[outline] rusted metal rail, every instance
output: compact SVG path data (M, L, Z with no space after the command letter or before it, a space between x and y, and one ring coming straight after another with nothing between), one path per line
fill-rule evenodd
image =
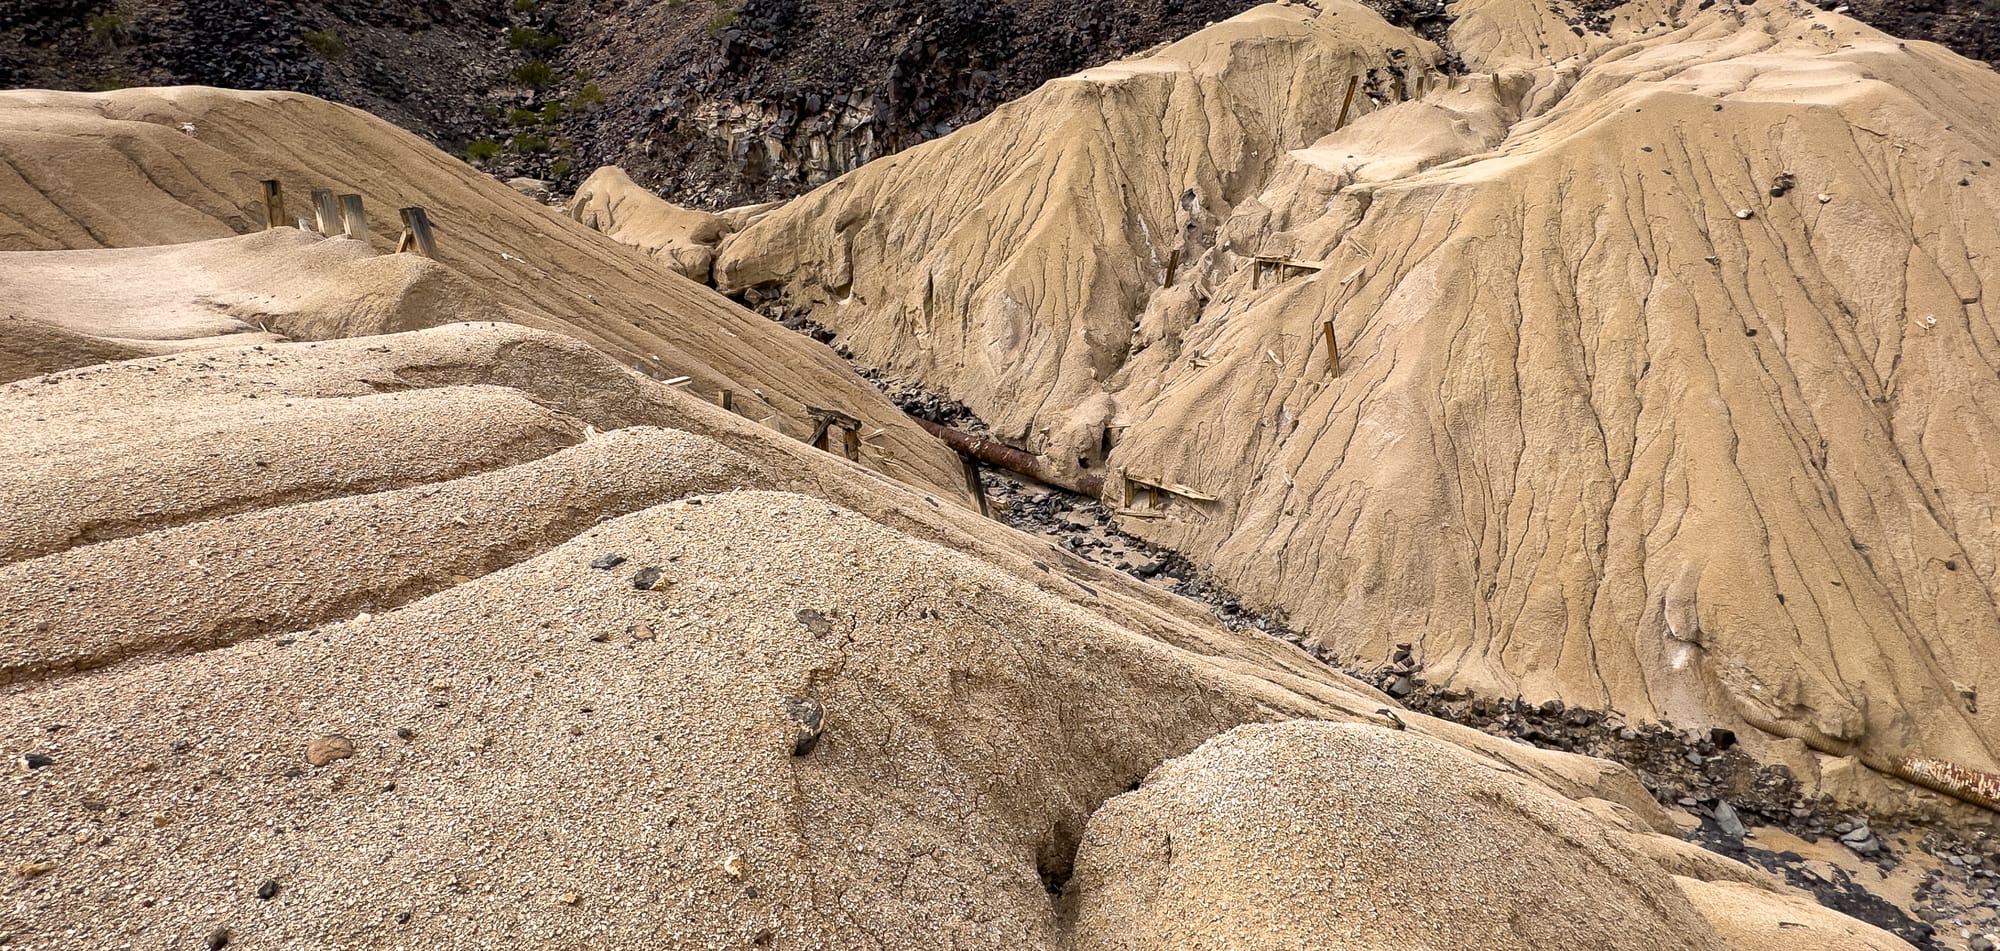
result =
M1038 456L985 437L980 437L918 417L911 417L924 429L945 442L955 450L984 462L1033 479L1096 499L1101 497L1104 485L1103 475L1084 471L1072 479L1057 475Z

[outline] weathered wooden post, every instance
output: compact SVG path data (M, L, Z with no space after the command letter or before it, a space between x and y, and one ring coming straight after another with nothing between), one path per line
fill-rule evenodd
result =
M357 194L344 194L339 196L343 233L348 238L365 242L369 236L369 230L364 211L362 197Z
M1353 101L1357 90L1360 76L1356 75L1350 79L1341 110L1335 127L1336 131L1344 127L1347 123Z
M972 455L961 452L960 457L967 487L976 499L979 513L984 517L991 517L980 477L980 466L978 460Z
M1170 252L1167 264L1163 286L1172 286L1181 258L1181 252L1178 248Z
M860 462L861 458L861 439L858 429L842 429L843 452L850 461Z
M399 213L405 228L405 234L412 248L420 255L429 258L436 258L436 249L430 223L425 208L418 206L401 208ZM399 251L404 250L399 241Z
M1331 377L1338 380L1341 370L1334 323L1333 319L1326 319L1323 324L1324 337Z
M725 388L720 391L719 397L719 401L721 408L732 413L735 411L733 390Z
M262 180L262 200L266 211L267 229L286 226L288 222L285 212L281 183L277 180Z
M340 227L340 212L337 198L332 190L323 188L311 189L311 196L314 209L316 229L324 236L332 236Z

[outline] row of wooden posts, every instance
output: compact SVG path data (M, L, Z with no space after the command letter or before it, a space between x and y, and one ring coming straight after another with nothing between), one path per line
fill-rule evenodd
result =
M320 234L331 237L337 232L350 239L367 241L369 231L361 194L336 194L333 190L318 188L311 191L314 218L311 224ZM400 208L399 213L404 229L398 241L397 253L411 251L431 259L437 257L435 240L426 209L420 206ZM281 183L277 180L265 180L261 182L267 228L288 227L294 224L287 214ZM295 223L302 229L308 227L308 222L302 218Z

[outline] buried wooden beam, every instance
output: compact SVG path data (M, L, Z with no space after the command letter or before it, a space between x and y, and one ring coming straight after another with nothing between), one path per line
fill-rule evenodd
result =
M843 453L850 461L861 462L861 437L857 429L842 429Z
M362 197L358 194L344 194L339 196L343 234L350 239L365 241L369 238L369 230L364 210Z
M1181 252L1178 248L1170 251L1163 282L1163 286L1172 286L1181 258Z
M725 388L719 392L719 405L726 411L734 412L735 411L733 390Z
M286 216L281 183L276 179L261 181L262 201L265 209L267 229L285 226L289 223Z
M314 211L316 228L322 236L333 236L341 228L341 216L338 201L334 192L330 189L319 188L310 190Z
M422 256L436 259L436 246L427 212L423 207L414 206L400 209L399 213L412 250ZM399 241L399 252L403 249Z
M1350 78L1338 119L1334 128L1336 132L1346 125L1350 114L1350 110L1357 90L1360 76L1356 75Z
M1341 371L1339 354L1335 330L1335 325L1332 319L1323 321L1323 331L1328 360L1328 364L1332 378L1338 379Z

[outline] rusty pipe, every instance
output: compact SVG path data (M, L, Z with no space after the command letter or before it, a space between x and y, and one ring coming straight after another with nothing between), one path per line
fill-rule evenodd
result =
M977 436L918 417L913 418L919 425L957 451L1020 475L1095 499L1102 497L1104 478L1096 473L1081 473L1073 479L1060 476L1040 457L989 438Z

